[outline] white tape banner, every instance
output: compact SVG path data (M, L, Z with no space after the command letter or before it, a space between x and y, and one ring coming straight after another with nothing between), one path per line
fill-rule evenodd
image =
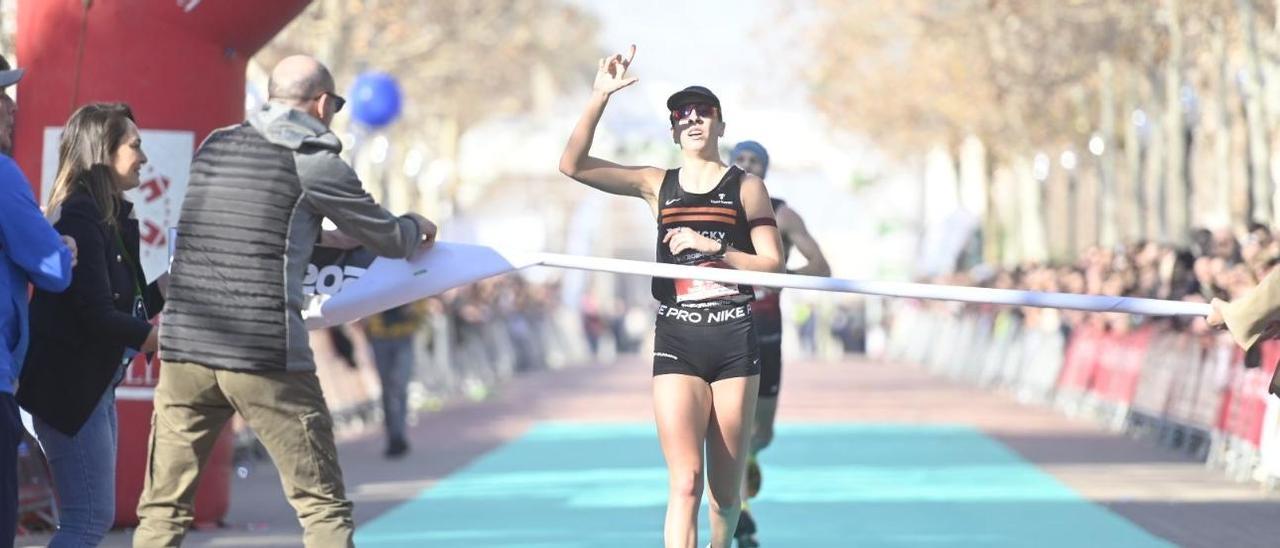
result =
M1208 304L1138 298L1039 292L898 282L869 281L664 264L650 262L546 253L525 253L505 251L483 246L438 242L435 247L408 260L377 258L362 250L344 252L319 248L310 265L305 283L312 301L304 313L309 328L315 329L353 321L362 317L437 294L449 289L535 265L668 278L706 280L725 283L951 301L1166 316L1173 315L1206 316L1210 309Z

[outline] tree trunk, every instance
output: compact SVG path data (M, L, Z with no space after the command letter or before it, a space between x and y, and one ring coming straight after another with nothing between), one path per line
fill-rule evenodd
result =
M1265 105L1261 90L1262 76L1257 34L1257 18L1251 0L1236 0L1245 34L1247 72L1240 82L1245 101L1246 120L1248 129L1249 168L1251 193L1250 218L1259 222L1270 223L1274 220L1273 196L1274 190L1269 168L1269 142L1267 138Z
M1020 237L1022 241L1022 259L1026 261L1044 261L1048 259L1046 224L1043 195L1044 185L1035 178L1031 165L1025 157L1015 160L1014 171L1019 191Z
M982 236L981 261L991 264L998 260L998 227L994 205L991 199L991 171L989 167L989 157L985 143L976 137L970 136L962 141L957 156L959 160L960 202L962 207L977 217L980 223L980 232Z
M1179 243L1186 241L1190 225L1186 163L1187 142L1186 135L1186 124L1182 96L1183 36L1179 10L1179 0L1166 0L1165 5L1169 22L1169 52L1165 70L1165 152L1164 195L1166 199L1166 223L1163 236Z
M1138 125L1136 90L1131 90L1126 105L1125 112L1129 114L1124 132L1126 165L1126 182L1124 188L1130 199L1122 200L1126 239L1141 239L1146 237L1146 214L1145 193L1143 187L1143 159L1144 140L1142 136L1147 129Z
M1156 116L1148 117L1148 141L1144 156L1143 202L1145 215L1145 238L1150 239L1162 239L1167 237L1167 220L1165 202L1164 183L1165 179L1163 175L1165 146L1165 134Z
M1268 179L1272 186L1272 204L1273 221L1280 221L1280 196L1280 186L1275 183L1280 177L1280 135L1274 130L1280 122L1280 83L1280 66L1276 65L1280 57L1280 43L1276 34L1280 22L1275 11L1264 12L1262 25L1263 31L1257 38L1258 59L1261 85L1259 91L1265 113L1264 131L1270 144L1268 155L1270 169ZM1280 11L1280 5L1273 4L1274 8Z
M1022 261L1024 253L1021 241L1023 234L1020 223L1021 203L1020 196L1022 192L1016 172L1006 162L994 167L991 174L992 190L989 194L991 212L995 211L997 227L993 233L993 237L997 238L997 257L992 264L1008 268L1014 267Z
M1100 136L1102 140L1103 150L1098 159L1099 165L1098 197L1099 223L1098 243L1103 247L1112 248L1118 241L1118 233L1116 199L1116 152L1115 141L1116 129L1115 125L1116 119L1114 89L1114 70L1110 57L1104 57L1098 65L1101 79L1100 100Z
M1219 69L1214 106L1217 124L1216 130L1213 140L1214 172L1215 206L1213 217L1220 222L1228 222L1232 217L1232 191L1234 187L1231 169L1231 100L1228 91L1232 81L1232 76L1227 43L1227 27L1223 19L1217 18L1214 27L1213 54Z
M354 24L353 18L348 13L347 0L325 0L323 10L326 22L325 27L330 29L331 39L324 42L321 50L317 52L317 59L328 66L332 71L342 73L347 66L350 37L352 33ZM372 9L376 6L366 6L365 9Z

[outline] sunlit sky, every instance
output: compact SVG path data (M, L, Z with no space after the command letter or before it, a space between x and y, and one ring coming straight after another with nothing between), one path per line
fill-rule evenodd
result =
M779 136L780 130L818 131L824 129L809 104L797 69L802 53L787 48L795 40L786 24L781 24L782 2L763 0L700 2L657 1L632 3L573 0L601 19L600 45L610 51L625 52L629 43L637 45L637 55L631 73L640 78L638 85L615 96L610 107L626 125L646 128L658 135L665 133L665 99L674 91L693 84L707 86L720 96L728 124L726 139L731 142L750 138L765 141L769 135ZM790 140L775 139L776 143L766 143L780 158L807 155L788 150ZM650 125L630 117L654 117ZM799 157L790 162L781 163L799 164Z

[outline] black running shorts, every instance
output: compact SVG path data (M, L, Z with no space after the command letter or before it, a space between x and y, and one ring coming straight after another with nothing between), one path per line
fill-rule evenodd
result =
M748 304L725 308L709 309L697 309L660 305L656 323L653 370L653 375L678 374L696 376L709 383L728 378L752 376L761 373L756 335Z
M776 398L780 392L781 372L781 342L780 338L770 342L764 342L759 345L760 372L759 397L765 397Z

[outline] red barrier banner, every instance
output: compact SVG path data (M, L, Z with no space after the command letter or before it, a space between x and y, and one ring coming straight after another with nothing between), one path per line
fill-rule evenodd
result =
M1154 334L1153 328L1145 327L1139 330L1125 334L1110 334L1102 336L1094 380L1090 390L1100 401L1127 406L1132 403L1149 346Z
M1261 363L1259 367L1245 368L1241 359L1232 364L1230 380L1227 390L1221 429L1226 433L1255 447L1260 446L1271 377L1275 373L1277 360L1280 356L1280 341L1266 341L1261 348Z
M1092 384L1099 356L1102 351L1102 331L1091 326L1084 326L1073 333L1067 347L1063 365L1058 384L1059 392L1082 393L1088 391Z

